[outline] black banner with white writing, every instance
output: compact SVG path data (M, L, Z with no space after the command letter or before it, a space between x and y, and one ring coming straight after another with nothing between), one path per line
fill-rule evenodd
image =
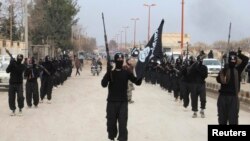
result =
M213 141L218 139L222 139L222 140L231 138L233 139L237 139L239 141L249 141L250 139L250 125L208 125L208 141Z

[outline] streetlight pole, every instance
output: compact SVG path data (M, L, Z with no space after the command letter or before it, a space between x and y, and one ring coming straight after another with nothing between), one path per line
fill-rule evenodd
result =
M116 34L116 38L117 48L118 46L119 38L119 34Z
M79 34L78 36L79 40L79 46L78 50L81 50L81 30L83 29L79 28L78 30Z
M135 48L136 38L136 21L140 19L138 18L132 18L131 20L135 21L134 22L134 46Z
M122 48L122 35L123 31L120 31L120 36L121 34L120 39L120 44L121 44L120 48Z
M116 37L115 40L117 44L118 47L119 38L119 35L121 34L116 34L115 37Z
M148 7L148 42L150 38L150 16L151 8L152 6L156 6L156 4L149 4L151 5L147 4L144 4L144 6Z
M126 26L124 27L123 27L125 31L125 49L127 46L127 29L130 27Z

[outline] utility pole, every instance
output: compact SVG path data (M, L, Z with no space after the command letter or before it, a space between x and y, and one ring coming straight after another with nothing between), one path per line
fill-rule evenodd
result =
M81 29L82 31L81 27L77 30L79 30L79 46L78 50L81 50Z
M9 16L10 20L10 40L12 45L12 38L13 30L12 32L13 27L12 29L13 25L13 22L12 24L13 18L13 9L14 5L13 4L13 0L10 0L9 12L10 16L9 14L10 18Z
M181 49L182 51L183 47L184 42L183 44L184 40L183 37L184 39L184 0L182 0L182 4L181 2L182 6L182 10L181 14L182 12L181 19Z
M25 20L24 18L25 22L25 57L28 57L28 48L29 50L28 41L28 10L27 1L29 0L24 0L25 4L24 2L25 10ZM32 53L33 55L33 52Z
M127 48L127 29L130 27L126 26L124 27L123 27L125 31L125 48Z

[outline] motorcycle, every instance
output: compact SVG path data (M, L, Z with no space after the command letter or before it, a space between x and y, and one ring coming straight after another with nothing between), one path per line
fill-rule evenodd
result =
M91 72L93 75L93 76L97 75L98 77L102 69L102 66L100 65L92 65L91 68Z

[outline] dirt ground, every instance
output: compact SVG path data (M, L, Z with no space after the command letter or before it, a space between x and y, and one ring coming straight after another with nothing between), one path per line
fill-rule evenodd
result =
M10 112L8 105L8 96L7 91L0 91L0 141L103 141L107 140L106 121L105 115L107 92L107 88L102 88L100 84L104 72L102 72L100 76L92 76L89 68L84 68L80 76L76 76L72 72L72 77L67 80L63 86L53 90L52 99L52 104L43 103L37 108L28 109L25 102L25 106L23 110L23 116L9 116ZM155 86L143 83L140 87L136 86L133 92L133 99L135 103L129 105L128 133L128 139L131 141L155 141L160 140L179 141L183 140L188 141L202 141L207 140L207 124L217 124L217 116L216 99L207 97L207 109L205 110L206 118L201 118L199 114L197 118L193 119L190 105L185 111L180 102L174 102L173 94L163 91L159 86ZM240 124L250 124L250 113L244 111L240 111L239 120Z

